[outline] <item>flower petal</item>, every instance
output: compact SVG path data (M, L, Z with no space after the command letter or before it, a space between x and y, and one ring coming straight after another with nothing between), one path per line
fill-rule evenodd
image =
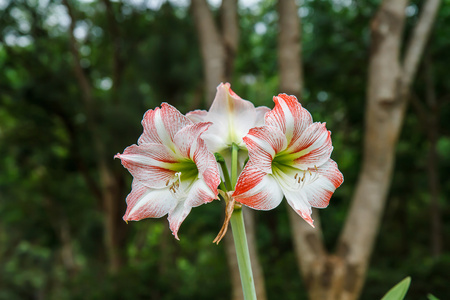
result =
M209 152L204 143L201 139L199 139L197 148L193 156L193 160L196 164L199 172L199 177L204 181L211 191L213 195L213 199L217 198L218 193L217 189L221 181L220 176L219 168L214 155L210 152Z
M208 122L201 122L190 125L186 126L177 133L174 138L174 142L182 157L193 159L193 155L197 149L198 145L197 146L199 139L201 142L200 135L208 129L212 123Z
M295 96L289 96L285 94L280 94L273 98L275 103L275 108L265 115L265 121L266 125L278 127L286 136L289 146L292 141L296 141L298 138L307 127L312 124L312 118L310 113L302 107Z
M131 220L136 221L146 218L158 218L165 215L175 206L177 202L170 192L168 188L160 189L150 189L137 180L135 179L132 184L132 191L127 197L126 201L127 203L127 209L123 218L126 222Z
M247 134L249 129L255 126L257 118L257 112L254 106L251 102L242 99L231 90L229 83L221 84L217 88L217 93L206 118L203 120L206 121L213 122L213 126L210 127L208 131L203 137L210 151L214 152L218 152L230 146L233 142L241 146L243 146L242 138ZM214 137L214 136L221 137L220 139ZM263 109L260 109L262 114Z
M146 186L152 188L161 188L165 187L168 180L172 178L175 172L170 170L171 164L176 163L179 159L174 153L165 146L160 144L156 144L143 144L139 146L135 145L130 146L125 149L123 154L118 154L115 156L121 159L122 164L133 176L136 179Z
M217 187L218 184L216 185L215 192L213 192L206 182L202 179L196 179L190 188L188 196L185 201L185 206L196 207L208 203L212 201L217 198L218 194Z
M338 170L337 165L333 160L329 159L327 162L316 169L311 169L295 175L295 171L289 174L279 173L275 174L276 177L290 206L304 219L313 226L313 221L311 218L311 207L324 208L328 206L330 199L336 188L340 186L343 181L343 174ZM295 179L297 180L291 180L291 178Z
M161 109L157 108L154 110L148 110L145 114L142 123L144 130L138 141L139 145L147 143L156 143L163 144L169 147L172 145L175 134L184 127L192 123L193 122L183 115L174 107L166 103L162 103Z
M252 161L253 165L266 173L272 173L272 161L276 153L281 151L286 148L287 142L284 135L277 127L269 126L263 126L250 129L249 133L243 138L249 152L249 156Z
M265 114L271 110L267 107L263 106L258 106L260 107L256 107L256 120L254 126L257 127L265 125Z
M327 130L324 123L312 123L290 147L288 151L291 152L295 152L297 157L294 161L294 166L300 169L305 170L309 168L314 168L314 166L319 166L328 161L329 158L333 149L331 139L331 132Z
M185 205L184 206L184 201L180 202L178 202L178 204L170 211L168 216L169 226L173 234L178 241L179 239L178 234L177 234L182 222L183 222L192 209L193 208Z
M208 112L205 110L195 110L186 114L186 118L187 117L192 121L195 123L199 122L203 122L204 121L206 117Z
M239 202L254 209L263 210L269 210L278 206L281 202L283 198L283 194L281 189L276 180L271 175L264 172L252 165L252 161L249 161L243 170L238 179L235 190L232 196Z

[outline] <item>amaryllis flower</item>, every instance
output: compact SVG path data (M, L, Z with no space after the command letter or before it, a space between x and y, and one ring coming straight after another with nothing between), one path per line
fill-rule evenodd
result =
M198 110L188 113L186 116L195 122L212 122L213 124L202 136L210 151L214 153L221 153L228 161L229 151L233 143L237 144L241 149L246 150L243 138L252 127L264 125L264 116L270 109L266 107L255 107L251 102L241 98L231 90L229 83L221 83L217 88L217 93L209 111ZM240 161L243 163L247 156L246 152L241 152Z
M335 190L343 181L343 175L338 169L337 165L330 157L333 148L331 143L330 132L325 127L325 123L313 123L310 113L302 107L295 96L281 94L274 98L275 105L274 109L265 115L265 126L252 128L244 139L249 152L249 160L239 177L233 196L236 201L255 209L264 210L269 210L278 206L284 196L292 208L305 220L313 226L313 221L311 217L311 207L324 208L328 206L330 198Z
M127 196L127 209L123 220L139 220L151 217L159 218L167 214L173 235L178 239L177 233L181 224L192 208L211 201L217 199L218 193L217 188L220 182L219 171L214 155L209 151L200 136L212 124L207 122L194 123L169 104L163 103L160 108L149 110L145 113L142 123L144 130L138 141L138 145L133 145L125 149L123 154L116 155L133 176L132 192Z

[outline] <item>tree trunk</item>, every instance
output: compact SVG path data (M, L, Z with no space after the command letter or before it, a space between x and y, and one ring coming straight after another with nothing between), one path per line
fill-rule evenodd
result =
M300 97L303 86L303 80L301 56L300 30L301 24L298 14L298 8L294 0L278 0L279 23L278 46L278 60L280 76L280 89L282 92Z
M70 26L69 30L70 40L70 46L72 54L74 66L74 72L82 93L82 99L86 112L88 128L93 145L94 155L96 156L97 170L99 174L100 184L99 188L95 187L92 191L100 191L100 197L104 212L104 245L107 256L108 266L110 272L114 273L118 271L123 261L120 249L124 238L124 225L119 224L121 213L119 210L123 205L122 193L120 192L123 187L123 183L119 177L115 177L111 167L107 162L106 152L102 143L98 125L95 121L95 108L92 95L92 86L81 65L78 45L74 35L76 20L75 15L68 0L62 0L67 9L70 17ZM92 185L92 182L87 182L88 185ZM115 82L116 87L119 82ZM113 154L110 155L112 161Z
M357 299L361 292L370 257L377 234L385 204L393 170L395 149L402 125L410 87L417 71L417 66L430 32L440 0L427 0L418 22L415 27L406 51L403 67L400 62L400 52L407 0L388 1L384 0L381 5L371 24L372 39L368 85L363 163L349 213L343 230L338 242L336 254L328 254L325 250L319 228L313 229L291 212L290 217L294 243L305 283L308 289L310 299L349 300ZM291 31L300 30L288 26L294 22L288 20L298 18L294 1L279 0L280 19L279 57L280 63L280 87L291 93L299 95L289 86L301 81L300 69L301 63L294 58L289 59L286 53L298 51L292 46L288 51L289 43L293 38L282 38L283 33L289 32L292 37L296 35ZM285 68L299 68L297 72L289 71Z
M214 22L213 16L205 0L192 0L191 7L198 34L203 64L203 73L205 84L205 97L207 103L211 103L213 100L216 93L216 87L225 80L225 64L226 52L222 38Z
M440 191L440 186L439 169L438 165L439 157L437 149L437 144L439 137L439 122L440 116L438 100L436 99L434 83L431 69L432 65L430 55L426 54L423 66L423 72L425 83L425 105L416 97L411 97L412 103L428 141L427 168L427 176L430 195L430 221L431 225L430 232L431 253L433 257L437 258L441 255L443 250L442 241L442 219L439 201Z

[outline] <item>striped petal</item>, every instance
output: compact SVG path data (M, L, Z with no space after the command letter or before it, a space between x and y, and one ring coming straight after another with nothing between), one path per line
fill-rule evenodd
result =
M187 126L182 129L176 134L174 138L174 142L182 157L193 159L194 154L198 147L198 141L201 141L200 135L208 129L212 123L206 122L200 122Z
M120 158L123 166L133 175L133 177L149 188L160 188L165 187L168 180L172 178L175 172L171 168L173 164L179 161L179 157L178 157L164 145L158 144L144 144L139 146L135 145L126 148L123 154L118 154L114 157Z
M278 206L281 202L283 198L283 194L279 185L272 175L264 172L253 165L251 161L249 161L243 170L238 179L235 190L232 196L239 202L254 209L263 210L269 210Z
M215 188L215 193L203 179L198 179L190 186L189 193L185 201L185 206L196 207L208 203L218 198L217 184Z
M169 226L173 234L177 240L179 240L178 233L180 227L182 223L190 212L192 208L188 206L184 205L184 202L178 202L178 204L170 211L168 216Z
M327 130L324 123L312 123L290 147L287 152L295 153L296 158L292 164L296 167L305 170L309 168L314 168L314 166L319 166L328 161L333 149L331 139L331 132Z
M316 169L312 169L298 173L297 173L292 169L287 173L278 172L274 175L277 179L290 206L306 221L313 226L313 221L311 218L311 207L324 208L328 206L330 199L336 188L340 186L343 181L343 174L338 170L337 165L333 160L329 159L326 163Z
M266 125L278 127L286 136L288 147L291 145L292 141L296 141L307 127L312 124L312 118L310 113L302 107L295 96L289 96L285 94L280 94L274 98L275 105L274 109L269 112L265 115L265 121Z
M190 119L191 121L195 123L199 122L203 122L204 121L206 117L208 112L205 110L195 110L186 114L186 117Z
M127 197L126 201L127 203L127 209L123 218L126 222L131 220L136 221L147 218L158 218L167 214L175 206L177 202L170 192L168 188L160 189L151 189L144 185L139 181L135 179L132 184L132 191Z
M175 134L185 126L192 124L191 120L184 116L174 107L166 103L162 103L161 109L157 108L154 110L148 110L145 114L142 123L144 130L138 141L138 145L149 143L157 143L166 145L170 147L172 145Z
M263 126L250 129L249 133L243 138L249 152L249 156L254 166L267 173L272 173L272 160L276 154L286 148L287 143L285 135L277 127L269 126Z

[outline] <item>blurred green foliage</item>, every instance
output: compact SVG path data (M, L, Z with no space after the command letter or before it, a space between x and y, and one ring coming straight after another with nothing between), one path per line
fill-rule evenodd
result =
M229 299L231 295L228 271L223 244L216 246L211 243L221 226L223 206L218 202L194 209L181 228L179 243L171 235L166 220L147 220L130 224L123 248L126 264L116 275L107 272L103 235L103 216L98 201L85 180L84 172L98 182L93 145L79 87L73 69L74 64L69 42L69 17L61 1L2 0L0 7L0 299ZM183 112L205 107L199 47L189 7L169 2L154 6L141 2L125 1L111 3L118 26L118 52L123 64L120 72L121 84L115 87L113 62L115 50L103 2L88 1L70 2L77 20L75 30L83 69L92 86L96 121L112 167L130 187L131 177L112 156L137 140L141 132L140 121L144 112L165 102L173 104ZM366 81L369 55L369 23L380 1L304 1L298 13L302 16L305 89L303 103L317 121L326 122L333 135L334 148L333 159L337 161L346 181L336 192L329 207L321 212L326 244L331 252L344 221L358 174L363 137ZM444 300L450 293L448 282L450 255L447 250L438 260L430 255L430 221L426 155L429 143L415 112L409 109L398 149L392 186L362 299L378 299L396 282L408 275L414 278L407 299L423 299L429 293ZM277 15L274 1L262 1L249 7L242 5L239 10L241 31L240 45L232 86L237 93L257 105L272 106L271 96L278 94L277 57ZM281 205L277 210L256 213L258 246L269 299L306 299L305 289L296 266L286 207ZM450 236L449 209L450 127L447 121L450 117L450 86L448 46L450 42L450 0L444 0L427 51L432 60L436 96L442 104L437 115L441 119L438 145L441 182L441 211L444 221L443 236ZM422 1L413 1L408 8L407 33L417 19ZM421 68L414 87L414 94L423 101L425 80ZM444 249L449 250L448 241L444 240Z

